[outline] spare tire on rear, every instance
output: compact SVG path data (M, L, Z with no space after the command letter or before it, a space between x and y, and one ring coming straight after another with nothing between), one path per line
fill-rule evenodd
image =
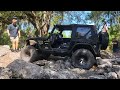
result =
M109 36L108 32L104 32L100 31L99 34L99 39L101 46L101 50L103 50L107 49L107 47L109 43Z
M34 47L29 45L30 46L27 46L23 48L22 49L20 54L20 58L23 60L27 61L28 62L33 62L38 60L38 53Z

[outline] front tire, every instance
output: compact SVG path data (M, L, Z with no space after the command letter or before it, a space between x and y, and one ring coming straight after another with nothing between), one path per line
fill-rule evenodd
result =
M32 62L31 63L38 60L38 53L34 47L29 45L30 46L26 46L25 48L22 48L20 55L20 57L23 61L24 60L28 62Z
M75 51L72 56L72 65L77 68L88 69L92 68L93 65L96 64L96 60L94 56L91 52L92 51L90 51L86 49L79 49Z

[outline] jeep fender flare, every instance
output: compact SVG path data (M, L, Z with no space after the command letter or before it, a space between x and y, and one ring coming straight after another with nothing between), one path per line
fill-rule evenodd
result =
M83 49L81 48L86 49L87 49L91 51L95 57L97 54L97 53L90 44L82 43L81 44L77 44L73 46L73 48L69 51L72 53L73 53L78 49Z

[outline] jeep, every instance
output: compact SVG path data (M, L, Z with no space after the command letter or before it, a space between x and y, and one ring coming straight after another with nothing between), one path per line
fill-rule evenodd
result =
M51 55L57 56L66 57L66 56L71 58L71 62L73 66L78 68L89 69L94 65L97 63L96 57L100 57L100 50L104 50L107 48L109 41L109 36L107 32L102 32L97 33L97 29L96 29L95 25L85 25L75 24L71 24L69 25L54 25L54 26L50 33L48 37L40 37L28 38L26 41L25 47L21 50L21 54L20 55L21 59L25 60L26 61L31 62L31 63L38 60L47 59Z

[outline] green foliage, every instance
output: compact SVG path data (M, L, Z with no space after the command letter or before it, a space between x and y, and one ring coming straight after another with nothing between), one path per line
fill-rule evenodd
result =
M109 44L111 50L112 48L112 40L114 39L118 40L119 44L120 42L120 26L118 25L114 25L113 27L112 25L110 29L109 27L109 37L110 43Z
M60 24L60 20L64 17L62 15L58 14L59 15L54 15L51 21L51 27L52 27L57 24Z
M50 21L50 26L53 27L53 25L57 24L61 24L61 23L64 18L64 21L68 19L65 18L68 18L69 20L69 22L73 23L85 22L87 20L93 21L97 27L98 28L100 28L101 27L103 22L106 21L110 24L110 27L108 31L110 38L109 36L110 41L109 45L112 50L112 41L115 37L119 42L120 40L120 17L119 12L115 11L91 11L85 19L81 16L86 12L84 11L52 11L49 12L45 11L0 11L0 32L2 31L2 33L0 33L0 40L0 44L11 44L10 41L9 36L8 38L7 33L3 32L6 30L6 26L11 23L11 17L16 16L18 17L20 22L18 23L20 27L24 21L25 20L33 25L35 29L33 30L26 24L29 27L26 30L22 31L20 31L24 33L23 36L22 34L20 40L24 41L25 40L26 40L28 36L30 36L34 37L35 35L36 30L44 30L40 28L42 27L40 26L44 25L45 22L48 22L49 25L49 19ZM63 34L63 38L69 38L71 37L69 33L64 32ZM53 33L59 33L57 30ZM47 37L50 35L48 34L44 35ZM24 17L25 15L25 19L20 18L20 17ZM43 15L46 13L46 16Z
M63 31L62 34L63 34L63 38L71 38L71 32L73 31Z
M0 38L0 45L11 45L9 36L8 35L5 31Z
M60 33L60 31L56 29L55 29L53 33L56 34Z
M119 44L120 42L120 16L119 12L115 11L92 11L91 14L86 18L93 21L94 21L94 22L97 26L99 29L102 25L102 22L107 21L105 22L109 23L110 27L108 31L109 35L109 41L110 39L109 44L109 46L112 51L112 40L114 39L118 40Z

